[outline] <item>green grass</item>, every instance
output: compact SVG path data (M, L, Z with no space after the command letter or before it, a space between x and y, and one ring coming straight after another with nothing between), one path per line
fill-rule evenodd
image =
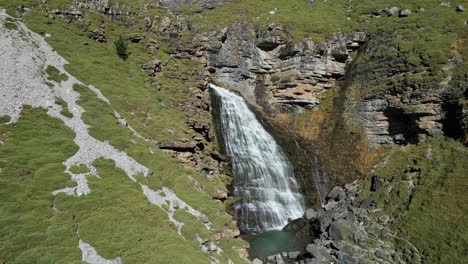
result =
M18 27L16 23L8 21L5 21L4 24L5 27L10 30L16 30Z
M310 37L317 41L323 41L325 37L330 35L338 31L349 31L358 25L353 21L346 20L348 15L346 9L348 1L344 0L329 1L325 2L321 1L316 1L312 4L308 4L303 0L292 0L288 1L276 0L264 1L236 0L224 4L220 7L210 10L202 12L201 16L194 15L192 19L196 27L204 29L213 29L218 30L230 26L236 21L241 22L254 23L260 27L264 27L269 24L274 23L287 27L292 39L297 40L301 40L306 37ZM189 13L197 10L186 9L184 13ZM277 8L275 14L269 13Z
M71 63L65 67L69 72L85 83L92 84L100 89L105 96L111 101L113 105L134 128L146 137L158 140L165 140L178 137L187 137L186 132L190 133L185 126L185 113L171 106L175 103L187 101L187 91L190 79L184 82L174 77L189 75L193 64L190 60L177 62L166 54L160 52L153 57L147 55L142 44L129 43L130 56L126 61L122 61L115 52L115 48L111 42L126 30L121 28L118 23L106 20L106 26L108 33L109 43L96 43L88 40L86 32L81 32L77 24L67 24L55 19L52 24L47 24L47 19L40 12L35 12L25 18L27 25L36 32L51 32L53 37L47 38L48 42ZM169 60L166 71L156 79L149 78L141 69L139 65L143 62L153 59ZM94 21L102 17L90 15L89 20ZM154 91L158 84L160 92ZM177 63L179 70L174 67Z
M52 208L53 197L51 192L64 186L70 176L63 172L65 168L61 163L77 151L77 147L73 142L74 134L60 120L49 117L44 110L25 107L18 122L13 125L0 125L0 134L5 144L0 144L0 166L2 170L0 174L0 198L2 202L0 206L0 262L13 263L52 263L65 262L72 263L81 258L77 243L78 239L74 231L73 216L68 212L55 212Z
M398 232L398 236L409 239L419 249L423 256L424 263L465 263L468 259L466 249L468 245L468 215L468 200L466 194L468 187L468 151L460 143L449 139L437 138L428 142L413 146L409 146L399 149L387 149L376 161L385 162L385 166L378 166L371 175L376 175L391 181L386 187L372 194L376 199L377 207L385 209L382 213L395 217L391 227ZM414 192L410 191L408 187L409 179L415 184ZM364 189L369 190L370 179ZM363 197L372 193L365 191ZM406 246L403 242L401 246Z
M1 116L0 117L0 124L5 123L6 123L10 122L11 118L11 117L7 115L3 115Z
M73 114L69 111L68 106L68 104L61 98L56 97L55 103L61 106L62 107L61 114L66 117L71 118L73 117Z
M38 33L52 33L47 41L71 63L65 69L85 83L97 86L112 103L112 107L100 100L87 87L77 85L73 88L81 94L78 102L86 111L83 115L84 121L90 125L89 133L99 140L105 140L154 171L154 175L147 178L137 177L138 181L156 190L164 186L173 189L179 197L196 209L206 214L214 224L214 232L222 230L226 226L234 227L230 216L226 214L223 204L211 199L208 192L217 186L227 184L220 180L210 181L203 175L193 170L184 168L178 161L170 158L155 145L137 138L113 116L113 106L143 137L160 140L196 135L187 129L185 124L186 112L174 108L174 104L197 99L187 98L188 87L195 84L195 72L201 69L197 62L188 60L178 61L161 52L152 57L146 54L142 44L129 44L131 53L127 61L122 61L115 53L112 40L125 31L119 23L105 20L110 42L105 44L94 43L87 38L86 33L81 31L78 24L68 24L58 19L50 21L40 12L35 11L25 18L27 25ZM99 253L108 258L122 257L125 262L134 263L208 263L208 256L200 251L197 242L179 237L173 224L169 222L166 213L148 202L142 193L139 184L133 182L110 161L97 161L96 166L102 179L90 176L91 194L77 198L60 195L56 198L56 204L62 211L72 215L80 225L80 238L96 247ZM206 237L211 233L192 216L181 211L176 214L177 218L186 222L181 232L189 238L193 238L197 233ZM149 78L139 67L142 62L155 58L169 61L164 71L158 78ZM237 263L244 262L233 250L231 245L245 245L246 241L223 239L225 254L216 257L226 263L228 257ZM75 185L64 173L62 164L59 171L65 178L54 189ZM189 174L204 186L206 192L197 191L188 177ZM61 81L60 72L49 66L48 73L57 82ZM70 254L69 259L80 259L77 249L77 237L73 236L75 255ZM88 17L94 26L103 18L99 15L92 14ZM57 103L66 109L66 102L57 98ZM7 259L13 263L15 256L12 252ZM82 172L81 167L72 167L73 172ZM48 246L39 243L32 250ZM2 246L0 252L12 251ZM27 177L31 174L27 170L22 173ZM25 237L24 233L17 233L18 237ZM70 226L76 229L75 223L71 221ZM156 84L160 87L159 92L154 88ZM43 144L52 144L45 139ZM14 217L20 217L25 213L20 213ZM61 157L60 163L67 158ZM155 152L151 155L150 147Z
M88 167L84 164L80 164L80 165L71 166L70 169L71 172L75 174L80 174L89 172L89 171Z
M68 76L66 74L62 73L55 67L51 65L48 65L46 69L46 72L48 76L47 80L52 80L58 83L63 82L61 81L66 81L68 80Z

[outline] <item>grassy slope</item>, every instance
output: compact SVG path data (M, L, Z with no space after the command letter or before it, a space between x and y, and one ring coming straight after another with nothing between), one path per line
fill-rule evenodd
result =
M186 223L181 231L187 240L180 239L174 227L167 219L166 213L148 202L141 192L139 185L132 182L119 170L107 161L98 161L97 165L102 179L91 178L91 195L77 198L60 195L57 199L57 206L70 216L67 223L71 228L63 228L69 235L74 254L67 249L62 253L70 259L80 259L80 253L77 247L77 238L74 234L75 225L70 214L80 223L80 236L86 242L94 246L102 256L109 258L119 256L130 263L184 263L188 262L208 263L208 256L199 250L198 243L193 240L197 233L206 238L209 234L205 227L192 216L184 212L180 211L175 214L176 218ZM186 100L186 90L191 82L184 83L173 78L165 77L174 73L171 67L177 63L162 52L153 57L169 60L169 68L158 81L162 91L157 92L143 83L149 79L140 69L139 64L150 59L141 46L131 45L131 56L125 63L116 56L112 42L105 44L98 44L89 39L75 24L66 24L57 19L48 25L44 15L38 12L34 12L25 19L28 26L36 32L46 32L52 34L49 43L69 61L68 71L86 83L90 83L100 88L126 120L145 137L160 140L182 137L190 137L192 132L186 131L185 114L171 107L174 102ZM201 174L184 168L159 150L154 144L150 144L132 136L129 130L121 126L113 116L113 110L86 87L76 87L82 96L79 102L87 112L83 115L84 121L91 125L90 133L99 140L107 140L117 148L125 151L131 156L155 172L154 176L138 179L143 183L155 189L165 186L173 189L178 196L196 209L205 213L214 223L214 231L219 231L225 226L232 226L230 216L226 215L223 205L214 200L206 193L222 182L210 182ZM9 261L15 260L25 263L16 257L19 252L30 250L30 259L39 259L40 249L49 245L42 243L44 239L38 239L37 243L15 243L13 239L3 240L10 247L2 246L0 251L12 253L0 258ZM53 185L46 178L42 184L51 189L42 190L47 196L46 200L39 200L50 209L51 191L67 185L73 186L61 165L51 176L64 175L64 183ZM225 239L220 242L226 252L217 258L226 262L228 257L238 263L243 262L232 249L232 245L243 246L245 242ZM108 38L113 39L124 30L117 25L107 21ZM179 76L187 71L196 69L190 61L179 62ZM206 188L206 192L200 192L193 187L193 183L186 177L189 173ZM10 233L24 240L28 233L36 229L31 225L27 231ZM9 173L5 170L0 177L15 177L16 172ZM27 217L26 213L19 212L11 218ZM58 163L71 156L72 152L62 156ZM54 145L56 141L45 140L41 143ZM12 225L11 220L4 228L11 231ZM13 189L5 189L4 195L8 196ZM25 162L34 162L33 158L24 157ZM42 208L39 204L28 204L28 206ZM4 164L15 164L10 160L4 160ZM8 156L6 152L1 149L1 156ZM30 151L26 146L17 150ZM171 133L165 132L168 127L175 132ZM67 260L60 255L57 255L56 259ZM154 155L150 153L149 146L155 151ZM44 223L44 229L53 228ZM49 210L49 214L53 216L55 212ZM16 205L20 198L11 203ZM22 135L16 131L10 134ZM132 137L137 143L131 143Z
M364 196L371 195L376 199L378 209L383 207L384 211L377 214L387 214L395 218L392 224L393 229L397 231L399 236L410 240L420 251L424 257L424 263L466 263L468 256L466 250L468 246L468 199L466 195L468 188L468 150L461 144L453 140L441 138L437 138L428 142L396 149L387 149L375 159L376 164L369 176L379 176L392 182L377 192L370 194L370 179L366 183ZM414 191L411 193L408 182L412 181L414 185ZM403 242L401 246L407 246Z
M210 28L215 29L219 29L229 26L235 21L246 22L252 22L262 27L272 23L284 25L288 28L292 38L299 41L305 37L311 37L319 42L326 36L339 31L348 31L357 26L356 22L347 20L347 0L342 0L330 1L326 2L320 1L316 1L312 4L307 4L306 0L288 0L290 1L277 0L265 1L235 0L215 9L203 12L201 16L194 16L193 20L196 26L206 29ZM269 12L276 9L275 14ZM190 9L184 11L189 13Z
M61 163L77 151L77 147L72 140L75 135L60 120L49 117L44 110L25 108L22 112L20 120L14 125L0 125L0 139L6 143L0 145L0 166L2 170L0 177L0 198L2 202L0 208L0 260L10 263L53 263L59 260L71 263L75 260L79 260L81 253L77 246L76 228L71 212L55 212L52 208L52 196L51 192L62 187L67 184L70 176L63 172L65 168Z

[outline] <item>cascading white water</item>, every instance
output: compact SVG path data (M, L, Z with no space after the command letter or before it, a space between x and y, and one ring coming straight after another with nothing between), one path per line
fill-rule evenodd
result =
M211 84L211 87L219 98L219 110L220 127L223 135L225 150L232 160L234 178L233 182L234 194L237 199L235 206L235 218L241 231L246 232L256 232L281 229L288 223L288 219L295 219L303 216L304 210L304 200L298 189L294 174L293 168L280 147L274 139L265 129L251 110L243 97L226 89Z

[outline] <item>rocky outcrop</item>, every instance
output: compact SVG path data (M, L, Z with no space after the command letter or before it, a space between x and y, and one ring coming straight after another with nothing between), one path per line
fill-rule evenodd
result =
M400 249L394 241L401 239L392 234L388 226L390 219L386 217L375 217L372 198L360 199L360 187L357 181L342 187L336 187L328 194L326 204L321 209L307 209L304 218L297 219L289 223L283 230L293 232L300 236L308 235L312 237L311 243L306 246L303 251L287 252L268 257L263 260L255 260L259 263L408 263L421 263L419 251L415 247L409 256Z
M402 144L412 144L424 141L431 137L442 135L458 138L462 138L464 133L463 122L463 114L466 107L458 102L464 95L463 81L452 78L450 70L458 65L463 60L456 56L448 62L444 69L448 75L442 79L438 79L424 75L431 71L426 66L418 68L409 63L407 56L384 56L369 60L381 46L396 50L397 46L393 42L393 38L390 33L384 33L378 36L371 36L371 39L361 51L361 55L365 58L357 60L351 72L353 82L351 91L348 95L348 111L351 117L349 122L351 126L359 125L363 127L366 134L370 148L375 148L381 145ZM409 74L417 77L411 79L405 76ZM357 98L354 94L360 94Z
M284 29L280 26L272 24L263 29L258 29L253 26L240 23L236 23L217 39L211 42L208 49L208 69L219 82L240 89L246 97L259 104L278 110L299 110L315 108L320 102L320 93L332 87L337 79L344 76L346 63L351 60L349 52L358 48L367 40L365 32L339 33L322 43L317 43L310 39L294 42Z
M194 6L203 9L212 9L221 5L225 3L223 2L227 2L230 0L160 0L156 2L159 2L160 7L165 8L173 8L181 6Z

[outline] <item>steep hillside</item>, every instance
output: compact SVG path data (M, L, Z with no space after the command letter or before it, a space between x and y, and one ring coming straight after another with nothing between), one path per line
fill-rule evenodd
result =
M314 207L298 222L310 243L301 253L291 252L262 259L267 262L330 261L352 263L467 263L468 212L466 196L468 163L468 108L467 7L465 1L437 2L426 0L411 1L297 0L286 1L220 0L175 1L157 0L25 0L5 0L0 3L0 201L0 263L248 263L248 245L232 218L234 202L230 158L222 154L222 139L217 134L209 84L214 83L238 92L248 101L264 125L275 137L293 163L308 207ZM115 44L120 37L127 47L125 54L117 54Z

